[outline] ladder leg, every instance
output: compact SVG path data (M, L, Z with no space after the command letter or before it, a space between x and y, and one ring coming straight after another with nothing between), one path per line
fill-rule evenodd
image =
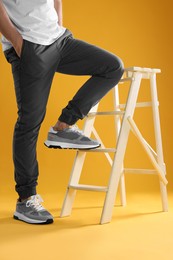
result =
M125 177L123 171L124 173L124 166L122 163L122 171L121 171L122 173L120 179L120 183L119 188L120 186L120 195L121 205L124 206L126 205L126 196L125 181ZM114 106L115 111L121 110L119 108L119 91L118 86L117 84L113 90ZM116 136L116 140L118 140L119 132L120 134L121 124L121 120L119 115L115 115L115 128Z
M60 215L60 217L69 216L71 213L73 204L76 194L76 190L72 189L69 188L70 185L75 185L79 183L80 178L84 162L86 154L87 153L81 150L82 151L77 151L72 170L68 186L67 188L65 197ZM93 126L95 119L95 117L91 118L86 118L83 131L85 135L90 136L92 131ZM92 112L96 112L99 104L98 104L91 109Z
M125 182L125 178L123 168L121 172L122 172L120 179L120 185L119 183L120 189L120 194L121 204L122 206L126 206L126 195Z
M79 152L79 150L76 154L76 158L75 158L73 167L71 173L71 175L68 187L67 188L65 197L62 208L60 215L60 217L68 216L71 214L72 208L76 193L76 190L72 189L69 188L69 185L76 184L79 182L80 177L83 166L84 160L85 160L86 152Z
M160 188L162 203L162 208L164 212L167 212L168 210L168 202L167 191L167 187L163 184L164 183L160 181Z
M157 161L159 165L165 173L166 175L166 169L163 156L162 142L160 124L160 119L158 105L157 84L156 86L156 74L154 73L152 73L150 77L151 96L152 102L153 117L154 125L155 136L156 146L157 157ZM168 211L168 206L167 189L163 182L160 182L160 188L162 201L162 205L163 211Z
M125 114L124 114L120 132L119 135L117 145L117 151L114 157L114 159L112 167L108 186L108 190L105 199L104 205L100 222L102 224L106 223L111 221L113 208L117 192L119 182L122 171L122 166L126 149L129 134L130 128L130 126L127 119L129 115L130 116L133 117L134 111L136 104L137 99L140 86L141 78L142 78L142 74L138 72L134 72L134 79L131 84L127 101L125 110Z

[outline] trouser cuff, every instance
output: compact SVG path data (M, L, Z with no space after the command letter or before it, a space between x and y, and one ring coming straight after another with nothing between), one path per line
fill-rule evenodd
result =
M72 108L71 103L73 102L69 102L68 106L63 109L62 112L62 113L58 119L60 121L65 123L69 125L72 125L76 123L79 119L83 119L84 117L84 115L80 112L78 108L73 106Z
M31 187L33 188L26 188L25 190L21 191L17 191L20 198L21 199L25 199L33 195L36 195L37 194L36 189L36 187Z

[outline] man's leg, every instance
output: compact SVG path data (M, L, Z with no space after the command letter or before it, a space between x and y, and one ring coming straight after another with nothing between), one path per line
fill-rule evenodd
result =
M60 57L55 44L47 46L36 44L24 40L20 59L13 48L6 51L4 53L8 62L11 63L14 81L18 111L18 118L14 128L13 145L13 157L15 172L16 190L18 193L20 198L17 203L16 210L14 214L14 218L22 220L29 223L53 223L53 218L41 205L41 200L40 196L36 195L36 189L38 174L38 165L36 151L36 146L40 127L45 115L47 102L53 77Z
M94 105L98 103L103 96L118 83L123 73L123 64L119 57L107 51L96 46L70 36L67 40L63 47L61 51L61 58L60 62L57 67L57 71L65 74L78 75L91 75L90 79L86 81L84 85L80 88L73 98L73 99L69 101L68 105L63 109L58 121L54 126L54 130L67 127L67 125L72 125L77 122L78 119L83 119Z
M121 60L112 53L83 41L74 38L71 34L61 46L57 46L61 55L61 59L57 67L56 71L66 74L75 75L91 75L90 79L86 81L84 85L81 87L73 98L63 110L56 124L50 128L45 145L51 148L62 148L85 149L91 149L99 147L100 143L85 136L81 133L68 126L75 124L79 119L83 119L88 113L91 108L100 101L101 98L112 88L118 83L123 73L123 65Z
M15 124L13 140L13 157L15 168L16 191L17 191L21 199L31 196L36 194L36 189L38 174L38 165L36 153L36 145L40 127L45 115L47 102L51 84L54 74L54 70L51 69L46 71L42 62L41 57L38 52L41 51L41 46L34 54L34 47L35 45L27 41L25 41L22 55L20 60L13 47L7 53L7 58L12 65L12 69L18 108L18 116L16 124ZM52 50L52 56L54 51Z

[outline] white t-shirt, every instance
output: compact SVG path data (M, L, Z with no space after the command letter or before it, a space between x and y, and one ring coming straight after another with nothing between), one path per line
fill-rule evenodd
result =
M54 7L54 0L2 0L2 1L10 19L23 38L27 40L35 43L44 45L48 45L52 43L57 39L65 32L66 28L58 24L58 16L56 11ZM3 51L13 46L3 35L1 40Z

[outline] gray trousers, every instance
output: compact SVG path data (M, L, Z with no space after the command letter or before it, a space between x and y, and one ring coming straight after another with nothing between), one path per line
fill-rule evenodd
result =
M123 73L123 64L120 58L109 52L96 46L75 38L70 30L66 29L65 33L53 43L47 46L31 42L24 39L20 59L13 48L4 51L7 61L11 64L14 82L18 111L18 117L14 127L13 144L13 151L14 171L16 184L15 188L18 193L20 198L25 198L36 194L36 189L39 173L36 149L37 141L40 127L46 113L46 107L53 78L56 72L72 75L92 75L77 92L62 111L59 120L71 125L84 118L92 107L99 102L102 97L118 83ZM68 91L68 89L64 89L61 91Z

